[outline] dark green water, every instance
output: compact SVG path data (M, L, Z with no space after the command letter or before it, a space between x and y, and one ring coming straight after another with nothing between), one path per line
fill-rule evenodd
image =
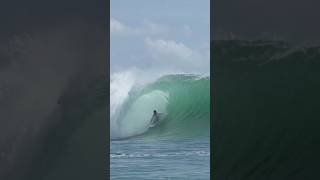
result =
M312 180L319 180L320 142L320 135L319 131L320 123L320 113L319 109L320 95L320 54L319 47L296 46L281 42L249 41L216 41L212 43L214 66L214 97L213 128L212 133L213 145L212 150L214 162L213 174L215 179L224 180L297 180L305 179Z

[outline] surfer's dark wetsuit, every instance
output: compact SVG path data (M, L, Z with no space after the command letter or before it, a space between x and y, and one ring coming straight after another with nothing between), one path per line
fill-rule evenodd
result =
M152 124L157 122L159 119L159 118L158 114L156 110L153 111L153 116L151 122Z

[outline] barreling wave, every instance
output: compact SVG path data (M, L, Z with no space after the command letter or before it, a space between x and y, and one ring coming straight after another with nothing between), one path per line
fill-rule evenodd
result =
M191 137L209 135L210 103L210 77L204 76L185 74L178 74L174 75L165 75L151 83L140 87L136 87L131 76L123 76L116 78L115 82L111 82L111 139L119 139L137 136L145 138L151 137L168 138ZM152 116L153 110L155 110L166 115L162 121L156 127L150 128L150 120ZM114 87L122 87L120 90ZM126 79L126 82L120 82Z
M213 151L216 166L213 179L244 179L248 180L287 179L293 180L304 179L320 179L318 170L320 146L314 140L319 139L320 113L319 109L320 95L320 48L316 46L307 46L299 44L290 44L285 42L269 41L247 41L236 40L232 41L213 41L210 46L215 50L212 57L215 61L213 72L214 72L215 90L214 134L212 138L216 146Z

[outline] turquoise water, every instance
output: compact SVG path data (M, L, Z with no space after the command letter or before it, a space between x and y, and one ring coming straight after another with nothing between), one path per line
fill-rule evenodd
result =
M116 180L156 180L160 179L189 180L206 180L210 179L210 157L209 138L198 138L196 139L191 139L168 141L169 140L153 141L149 141L132 139L117 141L111 141L110 164L111 179Z
M164 179L182 179L203 180L210 179L210 141L209 136L210 128L210 78L198 75L178 74L176 75L167 75L160 78L139 88L128 87L131 81L129 77L121 76L120 81L111 83L112 92L111 101L111 109L115 112L111 116L111 147L110 151L111 169L111 179L149 180ZM153 114L153 109L165 115L161 121L156 127L150 127L150 121Z
M127 77L119 79L119 83L115 82L111 83L111 131L111 139L120 139L139 135L147 133L148 135L144 138L156 138L167 139L182 138L200 136L209 136L210 112L210 78L197 75L181 74L163 76L153 82L138 88L130 87L124 87L124 85L131 84ZM158 127L150 129L149 125L154 110L167 115Z

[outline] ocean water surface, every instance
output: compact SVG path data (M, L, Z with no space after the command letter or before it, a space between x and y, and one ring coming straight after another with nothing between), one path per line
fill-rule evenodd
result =
M168 179L180 179L203 180L210 179L210 99L210 78L206 76L183 74L178 74L166 75L146 84L138 86L135 81L132 75L127 73L121 73L114 76L111 81L111 105L110 109L111 113L111 132L110 167L111 179L145 180ZM154 110L161 113L160 120L155 126L150 124Z
M139 180L162 179L173 179L177 180L181 179L200 180L206 180L210 179L210 157L209 138L197 138L199 139L169 140L150 141L131 139L111 142L110 159L110 165L111 179L117 179L130 180L135 179Z

